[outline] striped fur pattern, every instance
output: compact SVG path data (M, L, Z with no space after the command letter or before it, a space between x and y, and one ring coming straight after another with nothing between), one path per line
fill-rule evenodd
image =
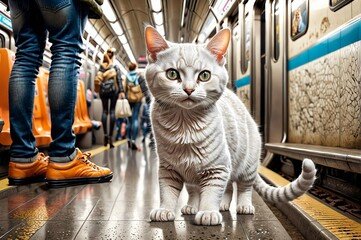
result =
M185 186L189 195L188 204L181 209L183 214L195 214L195 223L199 225L217 225L222 223L222 216L220 212L229 210L233 189L233 182L237 183L237 214L254 214L255 210L251 200L253 186L260 195L266 199L274 202L283 201L289 201L301 195L311 187L315 178L315 166L311 160L304 160L302 173L298 179L286 187L278 188L271 187L260 178L257 172L259 164L261 149L261 138L256 124L241 101L233 92L226 88L228 78L224 56L228 45L230 34L228 29L222 30L206 45L184 44L176 44L165 41L153 27L146 27L146 38L149 63L145 73L148 86L154 98L151 107L151 120L156 143L156 150L159 162L160 207L151 211L150 216L151 221L172 221L175 217L174 212L181 189Z

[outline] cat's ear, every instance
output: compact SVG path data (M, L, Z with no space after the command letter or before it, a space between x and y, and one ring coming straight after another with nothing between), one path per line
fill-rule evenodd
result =
M206 46L206 47L211 53L217 57L218 64L219 62L220 64L227 50L230 39L230 30L227 28L220 30L211 40L210 40Z
M170 47L168 46L167 42L164 39L159 33L156 29L151 26L147 26L145 29L145 36L147 49L148 55L150 58L150 60L155 61L157 60L157 53L166 49Z

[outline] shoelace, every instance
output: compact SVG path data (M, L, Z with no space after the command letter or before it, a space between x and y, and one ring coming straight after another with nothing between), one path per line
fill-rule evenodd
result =
M45 156L45 154L43 153L39 153L40 157L39 160L43 160L45 162L49 162L50 158L49 156Z
M86 152L82 153L82 156L77 159L82 160L82 163L83 161L86 165L90 164L88 165L94 169L100 170L99 169L99 167L94 163L89 160L90 156L91 158L91 153L90 152Z

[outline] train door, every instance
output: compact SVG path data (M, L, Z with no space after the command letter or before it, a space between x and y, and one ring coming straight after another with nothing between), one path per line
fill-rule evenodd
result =
M265 94L266 100L265 113L265 142L280 143L285 141L287 128L286 124L287 120L285 118L287 115L286 81L287 77L286 64L287 59L286 54L287 35L286 34L286 18L287 14L286 7L286 1L274 0L268 0L266 4L266 20L267 24L266 29L266 60L265 87L266 91Z
M240 70L238 60L239 62L240 56L240 43L239 45L240 39L240 32L239 28L238 19L232 23L232 38L231 45L232 43L231 50L231 61L229 62L233 63L231 67L231 70L232 72L229 79L231 79L235 80L240 74ZM228 83L232 85L231 86L235 87L236 84L234 80L232 83Z
M265 61L265 1L255 1L253 5L253 16L252 20L251 33L251 56L250 60L251 70L250 74L251 78L251 109L253 116L258 124L259 124L259 128L263 138L263 142L265 142L265 132L264 134L265 126Z
M286 114L286 86L287 72L285 71L286 65L286 33L286 1L274 0L255 0L253 1L244 1L240 9L243 18L241 24L243 30L242 51L245 55L241 59L243 72L246 73L247 65L249 68L250 90L250 110L259 127L264 143L273 142L279 143L285 140L285 132L287 128L285 118Z

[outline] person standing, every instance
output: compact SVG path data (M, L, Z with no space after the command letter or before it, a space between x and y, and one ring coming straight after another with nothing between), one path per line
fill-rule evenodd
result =
M119 67L115 65L113 61L115 49L111 48L113 49L108 49L104 56L103 62L100 67L96 78L101 78L101 82L99 91L99 95L101 99L103 108L102 113L102 121L104 136L104 146L110 145L110 148L114 148L112 139L115 122L115 109L117 100L120 93L120 98L124 99L124 94L123 85L121 79L121 73ZM109 121L109 130L108 132L107 124L108 114L110 118Z
M80 54L83 50L83 34L89 13L101 15L101 9L94 0L83 1L71 0L54 1L42 0L11 0L9 4L16 49L16 57L9 80L9 94L10 128L12 143L10 150L10 158L8 178L10 185L20 185L45 180L50 187L61 187L70 185L94 183L110 181L112 177L112 171L104 167L100 167L89 161L91 153L83 153L75 147L76 137L72 129L76 99L79 70L81 63ZM52 141L48 147L48 157L38 151L32 131L32 121L35 87L35 81L39 68L42 64L47 35L52 44L50 48L52 53L48 87L48 93L52 124L51 133Z
M125 89L126 97L129 101L132 112L132 116L129 118L127 126L128 146L130 148L133 150L139 150L135 142L138 135L139 121L139 113L142 102L142 97L137 96L144 96L147 98L149 98L147 85L144 79L140 74L136 72L137 67L137 63L129 62L128 67L129 71L126 77L125 84ZM133 90L131 90L137 88L138 93L141 91L142 94L135 94ZM133 98L132 95L138 95Z

